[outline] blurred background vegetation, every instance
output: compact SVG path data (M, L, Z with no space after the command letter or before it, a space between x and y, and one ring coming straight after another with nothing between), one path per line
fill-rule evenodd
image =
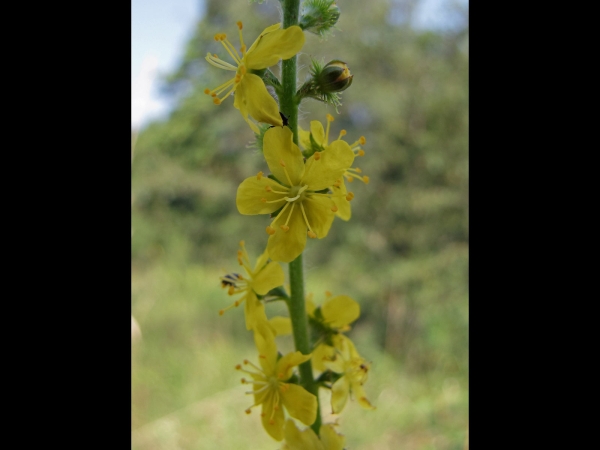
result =
M365 411L352 402L338 418L349 449L462 449L468 447L468 32L465 9L456 8L453 13L464 16L463 26L443 31L417 31L410 27L410 8L417 1L340 0L339 30L325 40L309 33L299 59L302 82L311 59L345 61L354 75L353 85L344 93L339 111L312 100L302 103L300 125L308 129L310 119L325 122L325 114L333 114L332 136L346 128L348 142L366 136L365 155L354 163L372 180L367 186L357 181L347 187L355 193L350 222L336 220L326 240L309 240L305 254L307 292L313 292L318 303L324 299L324 291L350 295L360 303L362 315L349 334L364 357L373 363L366 391L378 410ZM212 37L218 32L227 32L237 46L236 20L244 20L244 35L248 45L267 26L279 21L278 2L249 5L247 0L209 1L179 68L164 79L164 91L177 105L168 118L132 133L132 312L138 332L132 334L132 448L138 450L170 449L276 449L280 446L262 430L257 412L247 416L243 410L252 403L233 366L256 356L251 334L244 329L242 310L232 310L220 318L217 311L231 302L220 286L219 276L237 269L236 253L240 239L245 240L252 259L266 246L267 216L240 216L235 207L236 188L243 179L267 168L260 154L247 146L254 137L230 99L216 107L202 91L222 83L227 75L205 63L206 52L224 54ZM271 316L284 311L276 307L266 312ZM282 349L291 349L291 343L282 339Z

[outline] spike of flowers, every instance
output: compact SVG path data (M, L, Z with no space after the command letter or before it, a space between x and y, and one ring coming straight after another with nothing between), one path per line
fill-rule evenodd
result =
M208 53L205 59L213 66L228 71L235 72L235 76L214 89L206 89L205 93L213 97L213 102L218 105L222 103L231 93L235 93L234 104L255 133L260 133L257 125L248 119L250 117L257 121L279 126L283 125L278 105L268 92L261 78L250 71L255 70L261 70L276 64L282 59L288 59L297 54L304 45L305 37L300 27L294 26L281 30L281 24L275 24L265 29L247 50L243 40L242 31L242 22L238 22L239 35L241 47L239 52L227 38L226 34L222 33L215 35L215 40L221 43L233 61L233 64Z

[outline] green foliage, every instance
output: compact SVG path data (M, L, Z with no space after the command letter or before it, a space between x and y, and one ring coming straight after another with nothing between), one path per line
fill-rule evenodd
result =
M368 186L356 181L345 185L355 194L349 223L336 219L326 239L309 240L305 254L306 292L348 294L361 304L361 316L349 334L365 357L373 362L367 390L379 410L367 413L353 404L344 413L344 422L363 425L342 429L353 449L386 448L387 442L396 442L399 448L431 448L458 449L464 446L467 418L468 352L468 30L447 34L416 31L388 23L389 1L370 1L368 15L361 0L347 0L337 25L343 30L338 39L330 39L325 51L317 37L308 35L298 63L307 77L311 59L343 60L351 67L354 79L330 128L334 140L342 128L348 131L344 139L350 143L365 135L365 156L354 161L370 179ZM207 1L207 16L197 26L180 67L165 79L165 92L179 100L168 120L150 124L134 139L132 154L132 311L143 332L142 350L134 354L132 395L134 428L232 386L237 376L229 366L248 356L242 312L234 309L219 319L217 312L231 301L219 287L218 275L235 270L238 241L244 239L251 255L256 256L266 247L268 216L240 216L235 205L236 188L245 177L268 171L259 150L247 147L254 137L229 98L217 107L202 91L225 81L203 59L207 52L219 52L212 36L218 32L233 32L235 21L244 18L244 34L250 41L265 27L279 20L273 5L253 5L251 15L246 1L219 2ZM308 130L310 120L324 121L328 110L323 103L307 100L300 105L300 126ZM208 448L190 441L164 446L136 435L137 448ZM231 398L241 397L240 414L230 421L235 424L251 420L242 413L251 399L243 397L241 386ZM230 449L249 447L225 435ZM228 364L215 363L219 351ZM190 439L198 431L178 431ZM261 448L261 434L257 432L255 448Z

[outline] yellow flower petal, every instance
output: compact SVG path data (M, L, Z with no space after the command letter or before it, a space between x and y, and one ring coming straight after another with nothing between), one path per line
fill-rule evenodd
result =
M288 419L285 424L284 431L285 440L289 450L327 450L311 428L309 427L302 431L299 430L291 419ZM322 426L320 430L324 430Z
M319 239L326 237L334 219L335 215L332 209L334 204L331 198L323 196L312 196L306 198L303 202L304 207L308 221L312 229L316 234Z
M313 138L316 143L323 147L327 146L327 142L325 142L325 133L324 129L322 125L319 121L310 121L310 131L313 135Z
M265 401L262 404L262 409L261 420L264 428L271 437L278 441L283 440L284 436L283 429L285 421L281 402L279 402L278 409L274 409L275 403L275 399L279 398L281 401L281 395L278 396L274 391L269 390L269 394Z
M311 358L311 355L304 355L299 351L294 351L296 352L291 352L285 355L277 361L275 372L278 379L284 381L288 379L292 376L293 368L294 367L307 361Z
M342 176L340 187L332 186L333 193L332 197L331 197L338 209L338 210L335 214L343 220L348 221L351 217L351 206L350 202L346 199L347 193L347 189L343 178Z
M324 450L343 450L345 445L345 436L338 434L335 430L331 424L323 424L320 429L320 438L323 444Z
M324 344L320 344L313 350L312 355L312 367L316 370L320 372L327 370L326 362L330 361L334 358L335 354L335 349L332 347Z
M249 290L248 294L246 295L245 306L245 317L246 329L250 331L254 327L256 322L261 321L266 321L267 319L264 306L258 299L253 291Z
M258 295L265 295L272 289L277 287L283 285L285 277L283 270L278 263L271 261L260 271L255 276L252 282L252 288Z
M310 425L315 421L317 412L317 398L302 387L295 384L287 384L287 389L285 392L281 392L282 401L290 416L299 420L306 425Z
M275 371L277 356L277 350L274 333L271 327L267 321L257 321L254 325L254 341L259 354L259 361L263 370L267 374L271 374Z
M288 223L289 229L287 232L277 227L275 234L271 235L267 244L267 249L272 260L289 263L301 254L305 247L307 238L307 228L299 206L296 206L293 211ZM283 224L288 217L283 217L277 223ZM283 214L287 216L287 211Z
M248 118L248 114L257 121L279 126L284 125L279 114L279 108L276 102L268 92L261 78L256 75L247 73L243 77L235 90L234 99L234 106L239 109L242 115L256 134L260 131Z
M306 171L304 176L302 182L309 185L311 190L317 191L332 186L352 164L354 160L354 153L345 141L338 140L333 142L325 151L319 153L318 160L314 155L309 158L306 163Z
M291 321L289 317L276 316L268 320L275 331L276 336L287 335L292 333Z
M306 150L311 148L310 133L310 131L303 130L301 127L298 127L298 131L299 137L298 137L300 148Z
M377 408L371 404L367 398L363 386L359 383L352 383L351 386L352 394L361 407L365 409L373 410Z
M268 252L265 248L265 251L259 257L256 262L253 272L252 276L260 271L266 264L269 257Z
M297 54L302 48L305 41L305 37L301 28L297 26L292 26L284 30L277 30L267 33L263 32L262 37L259 37L247 52L246 61L248 69L263 69L269 67L278 63L280 59L285 60L290 58Z
M348 399L349 392L350 386L347 375L344 375L335 382L332 387L331 405L332 407L333 413L338 414L342 411Z
M290 186L290 180L292 185L297 186L302 178L305 169L302 155L299 148L292 142L293 136L291 130L287 127L275 127L267 130L264 135L263 144L263 152L268 166L271 172L280 182ZM282 160L285 165L285 170L280 163Z
M246 215L269 214L280 208L286 203L285 200L278 201L283 195L265 191L268 185L271 189L280 191L285 188L273 180L264 176L258 180L256 176L245 179L238 188L236 198L236 205L240 213ZM265 203L260 200L264 198L268 201L276 201L273 203Z
M321 311L326 324L333 328L341 328L355 321L360 315L360 307L358 303L347 295L340 295L327 299L321 308Z
M254 50L261 41L264 36L272 32L281 28L281 23L277 23L270 26L263 30L263 31L248 49L246 53L250 53L254 51Z

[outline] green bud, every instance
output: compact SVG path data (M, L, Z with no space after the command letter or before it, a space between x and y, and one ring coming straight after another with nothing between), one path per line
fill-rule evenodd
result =
M352 83L353 78L347 65L343 62L338 60L334 60L325 65L325 67L319 72L313 74L314 80L320 91L326 93L341 92L348 88Z
M308 31L323 37L328 32L334 27L338 20L340 15L340 11L334 0L306 0L302 6L302 15L298 24L303 30Z

